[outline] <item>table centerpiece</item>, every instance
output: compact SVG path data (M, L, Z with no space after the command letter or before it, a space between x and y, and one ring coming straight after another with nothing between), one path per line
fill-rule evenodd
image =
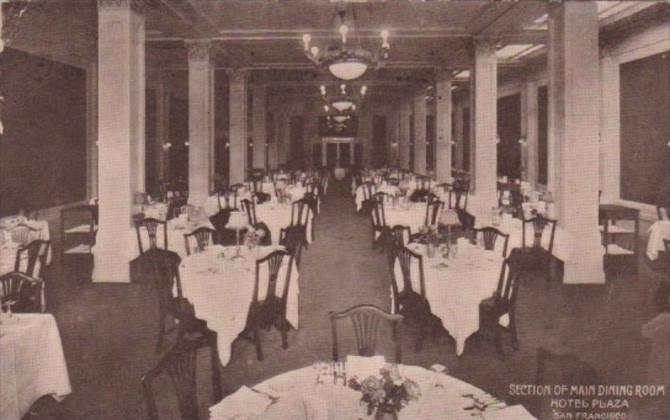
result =
M418 400L421 395L421 391L417 383L409 379L401 377L397 365L388 365L380 370L380 376L369 376L360 382L356 375L349 380L348 385L351 389L362 392L361 403L367 404L367 415L370 416L374 414L374 420L397 420L399 411L411 401Z

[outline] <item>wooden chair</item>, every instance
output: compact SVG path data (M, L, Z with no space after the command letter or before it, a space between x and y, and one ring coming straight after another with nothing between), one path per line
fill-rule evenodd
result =
M395 249L395 260L391 267L393 275L392 284L392 291L394 298L394 312L403 315L404 319L408 324L416 326L419 330L416 345L416 351L421 351L424 339L437 328L436 318L432 315L429 303L426 294L424 271L423 262L423 257L404 246L397 246ZM415 290L410 270L414 259L419 269L419 290ZM402 279L397 278L395 272L395 261L398 263L401 273ZM402 291L398 290L399 279L404 286Z
M441 201L435 197L430 199L426 204L426 210L425 214L424 225L429 226L437 225L439 217L441 211L445 206L445 202Z
M261 328L269 330L273 326L279 330L281 334L283 350L288 348L287 333L291 327L286 317L288 293L290 285L293 262L293 256L286 251L278 250L271 253L262 259L256 261L255 280L252 302L250 306L247 321L247 326L243 335L250 332L256 348L257 357L259 361L263 360L263 352L259 332ZM260 300L260 269L263 264L267 265L268 276L267 289L264 299ZM287 257L286 275L284 284L279 296L277 296L278 278L281 267L285 257Z
M305 244L304 232L299 227L293 226L289 226L280 229L279 240L279 244L284 246L289 253L293 255L297 267L300 267L300 265L302 250Z
M32 277L22 273L15 272L11 272L0 276L0 284L2 292L0 296L0 300L3 305L11 305L12 312L22 313L35 312L41 312L41 299L43 287L43 280Z
M482 301L479 306L480 328L492 331L494 334L495 345L499 356L504 361L504 352L502 342L502 332L506 331L510 333L512 337L512 344L514 349L518 349L519 345L516 324L516 303L521 273L522 264L517 250L514 250L508 258L503 261L497 288L493 296ZM509 325L506 327L501 324L501 318L505 315L509 316Z
M61 210L61 220L60 220L62 244L62 256L69 254L86 254L91 253L91 249L94 244L97 231L98 215L98 205L80 205L78 206L68 207Z
M532 218L522 220L522 250L529 265L535 265L539 263L540 267L544 270L547 286L549 286L551 279L551 263L555 233L557 220L549 219L541 215L537 215ZM532 227L533 236L533 240L532 244L527 243L526 237L529 230L528 226ZM546 248L543 244L542 238L546 229L549 229L549 239Z
M14 268L15 271L41 280L40 303L41 312L44 312L46 308L45 291L45 285L43 271L48 264L48 259L51 245L50 241L38 240L33 240L21 248L17 249ZM22 262L25 262L25 271L22 267Z
M373 305L364 304L352 307L342 312L330 312L329 315L331 323L332 335L332 355L334 361L339 361L338 339L336 322L341 319L347 318L351 319L354 331L358 353L361 356L373 356L375 352L379 325L381 321L387 322L391 328L392 339L395 345L395 363L401 363L401 344L400 333L398 328L404 317L398 314L390 314L379 308Z
M135 227L140 255L144 254L144 250L142 242L142 238L141 231L143 227L146 230L149 241L149 249L157 247L157 233L160 225L163 229L163 249L168 249L168 239L167 222L165 221L152 218L142 218L144 219L135 221Z
M260 204L265 202L270 201L271 197L269 193L263 191L263 182L262 177L261 179L257 179L249 182L249 186L252 193L256 200L256 202Z
M171 251L158 248L152 248L145 253L145 257L148 258L151 269L150 276L158 295L159 307L158 337L156 347L156 353L161 351L165 335L174 329L166 327L166 321L170 318L177 322L176 326L178 341L193 335L201 336L209 334L206 322L195 318L194 308L183 296L179 270L181 259L178 254ZM175 288L177 292L176 297L174 293Z
M217 192L217 199L218 207L219 211L225 209L238 209L238 200L237 191L229 188L227 188ZM221 202L223 198L223 203Z
M191 256L190 238L195 238L196 244L195 252L201 252L205 250L207 246L213 243L213 239L216 235L216 231L208 227L201 227L196 229L189 233L185 233L184 236L185 248L187 256Z
M219 402L223 397L221 382L220 364L217 343L216 333L212 332L196 341L186 340L179 341L168 350L155 367L142 376L141 381L143 394L148 411L148 419L153 420L159 420L158 411L154 394L153 381L165 372L170 378L176 394L179 412L181 420L196 420L201 418L198 410L197 379L197 351L203 347L209 347L211 367L211 376L213 391L213 402Z
M374 197L376 190L376 186L373 182L364 182L361 186L363 193L363 199L360 212L366 214L371 211L372 207L374 204Z
M370 212L372 223L372 240L373 248L375 248L378 242L384 244L387 239L388 241L388 227L386 223L384 207L384 201L383 196L375 195Z
M477 241L480 233L483 243L484 249L492 251L495 249L495 245L498 237L504 238L504 241L502 253L502 257L505 258L507 257L507 252L510 235L509 234L505 234L496 228L494 227L485 227L478 229L473 229Z
M448 201L446 204L448 209L467 210L468 195L469 194L468 190L463 188L459 186L453 186L450 190L449 188L447 195Z
M308 250L307 231L307 226L309 221L311 208L310 210L309 202L303 198L292 203L291 214L290 227L300 227L295 229L297 230L301 229L303 231L304 241L304 245Z
M417 190L430 191L431 189L432 178L425 176L419 176L416 178L417 182Z

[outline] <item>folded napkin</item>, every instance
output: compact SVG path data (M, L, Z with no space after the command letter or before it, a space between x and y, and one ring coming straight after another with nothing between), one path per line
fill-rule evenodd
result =
M225 398L220 402L209 409L211 417L233 418L237 416L257 416L263 413L272 402L269 396L256 392L245 386L242 386L233 394Z
M350 377L357 376L362 380L370 376L378 376L381 370L386 364L385 357L382 355L367 357L363 356L347 355L346 364L347 375Z
M497 409L487 409L483 414L483 418L486 420L535 420L536 418L531 415L522 405L513 405L515 406L510 406L503 409L495 410Z

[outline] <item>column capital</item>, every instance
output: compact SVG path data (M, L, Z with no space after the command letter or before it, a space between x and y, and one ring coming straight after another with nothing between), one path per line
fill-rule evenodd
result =
M210 61L211 57L211 40L207 39L192 39L190 40L186 40L185 44L187 48L187 56L189 62L194 61Z
M98 10L130 10L136 13L140 14L144 14L147 8L147 0L97 0Z

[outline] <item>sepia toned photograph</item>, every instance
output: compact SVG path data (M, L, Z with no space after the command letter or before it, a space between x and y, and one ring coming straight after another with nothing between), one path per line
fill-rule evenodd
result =
M0 0L0 420L670 420L670 1L483 0Z

